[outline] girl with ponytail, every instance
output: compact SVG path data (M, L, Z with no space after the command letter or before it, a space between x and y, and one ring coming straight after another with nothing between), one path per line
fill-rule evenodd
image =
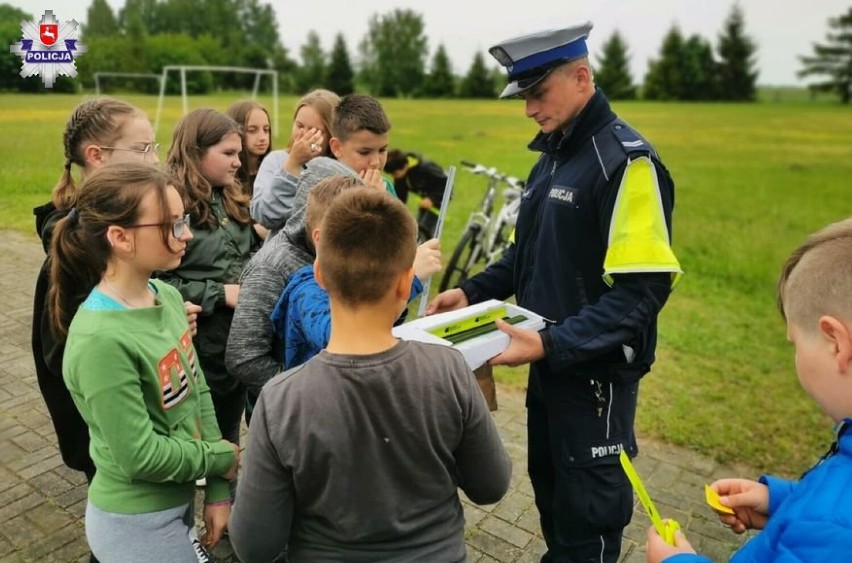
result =
M51 201L35 209L36 229L47 255L50 247L53 230L58 220L66 216L76 203L78 191L73 174L75 167L84 181L94 170L109 162L158 162L157 148L152 127L145 114L137 107L116 99L101 97L83 102L74 109L65 127L63 138L65 160L60 178L53 191ZM62 380L62 360L65 340L51 331L47 320L50 313L46 303L49 286L49 260L47 256L38 276L35 290L32 327L32 347L38 383L53 422L63 460L68 467L84 472L90 483L94 475L95 468L89 455L89 442L88 429L76 409ZM73 317L73 310L65 311Z
M239 447L221 438L204 374L198 362L180 292L164 282L150 279L155 271L176 269L193 237L180 195L167 175L152 164L124 162L106 164L85 179L67 216L57 223L51 244L49 308L51 328L66 342L62 377L91 434L91 455L97 470L90 485L86 513L86 535L95 556L104 561L196 563L197 557L193 541L194 517L192 507L196 479L207 478L204 514L208 534L203 540L210 548L217 543L227 523L230 507L228 480L236 477Z

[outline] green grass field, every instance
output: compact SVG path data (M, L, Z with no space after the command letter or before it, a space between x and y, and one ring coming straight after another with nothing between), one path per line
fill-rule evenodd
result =
M798 100L750 105L619 103L614 108L657 146L677 183L674 246L686 273L662 314L657 365L641 386L638 426L643 434L684 445L720 459L789 474L799 473L818 457L831 438L831 423L800 390L793 368L793 352L774 304L774 284L785 257L809 232L850 215L849 179L852 175L852 108ZM524 178L536 156L523 148L536 130L524 116L522 103L515 101L460 101L389 100L384 103L392 121L391 145L420 151L446 166L467 158ZM7 227L32 233L31 207L46 200L63 167L61 132L70 110L82 99L78 96L30 96L0 95L0 120L4 133L0 142L0 207ZM444 256L448 258L471 209L476 206L485 186L484 179L458 171L455 196L443 239ZM158 136L164 158L173 125L182 113L179 99L169 98ZM192 98L191 107L226 108L237 96ZM273 146L285 145L293 98L281 100L283 129ZM498 377L523 387L526 370L500 369ZM157 101L154 97L125 96L153 116Z

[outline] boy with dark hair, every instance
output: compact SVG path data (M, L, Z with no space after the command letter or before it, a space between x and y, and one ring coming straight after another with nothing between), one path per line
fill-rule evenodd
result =
M333 176L346 175L360 178L367 184L395 195L392 184L386 183L381 172L387 156L388 136L391 124L380 103L369 96L353 94L344 97L335 109L330 147L336 158L317 157L310 160L300 176L293 202L293 212L282 230L269 237L264 245L248 263L241 276L240 298L235 309L225 356L229 372L248 386L247 421L260 387L283 369L282 342L277 339L270 317L282 291L295 272L313 261L314 253L310 231L306 231L304 209L309 191L322 180ZM418 255L440 255L437 241L429 241L421 245ZM273 222L274 217L268 213L266 219Z
M506 493L512 467L475 380L460 353L444 346L395 340L390 329L406 305L414 273L415 224L402 202L376 190L354 188L339 195L326 212L317 251L316 278L329 293L332 325L328 347L305 364L276 377L262 390L250 431L243 473L230 527L231 542L243 562L270 561L286 548L290 562L325 560L368 561L464 561L464 518L457 487L476 503L495 503Z
M417 220L420 233L427 238L431 238L434 234L447 180L447 176L442 167L414 152L404 152L398 149L389 151L387 161L384 167L384 172L392 176L396 192L401 201L406 202L410 191L421 197L419 205Z
M835 423L836 440L821 460L796 482L765 475L757 481L742 479L722 479L712 484L724 505L733 509L734 514L720 514L720 520L739 534L749 529L762 530L731 557L731 561L849 561L852 550L852 409L852 292L852 219L830 225L813 235L790 256L783 268L778 285L778 306L787 323L788 339L795 345L795 363L798 379L805 391ZM676 536L676 546L667 545L652 528L648 533L647 558L649 562L706 562L711 560L697 554L681 533Z
M391 123L381 104L375 99L369 96L360 94L351 94L342 98L335 111L331 129L332 137L329 144L332 154L339 160L345 163L358 173L367 185L382 188L393 196L397 195L393 184L381 175L386 161Z

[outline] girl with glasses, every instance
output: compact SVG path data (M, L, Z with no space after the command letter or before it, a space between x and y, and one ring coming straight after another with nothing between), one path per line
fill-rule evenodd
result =
M240 290L239 279L243 268L259 241L253 234L247 199L236 176L241 164L239 156L242 148L240 125L227 116L211 109L200 109L189 113L177 124L167 158L168 167L179 182L194 237L188 244L181 264L159 276L179 290L185 299L202 306L195 343L199 360L209 383L220 431L227 440L239 444L240 422L245 405L245 389L225 368L224 354L234 310Z
M151 280L152 272L177 268L193 235L186 225L183 202L167 175L149 163L109 163L85 179L71 211L57 223L51 244L50 326L66 343L63 377L78 409L90 429L92 458L97 470L89 489L86 517L86 535L95 556L104 561L196 563L197 557L190 531L195 527L192 507L196 478L207 478L204 518L208 530L204 541L210 548L218 542L230 512L228 482L236 476L239 447L222 439L216 423L210 391L198 362L180 293L163 281Z
M50 330L48 319L50 312L47 302L49 287L49 250L53 231L57 221L65 217L75 204L79 194L73 173L75 167L83 181L107 162L157 162L153 130L145 113L137 107L116 99L101 97L83 102L74 109L67 122L63 135L65 161L62 174L54 189L50 202L34 209L37 233L42 241L46 257L38 276L35 290L32 329L32 347L38 383L51 416L63 460L68 467L84 472L90 484L95 474L95 466L89 454L89 437L88 428L78 412L62 379L63 338L59 338Z

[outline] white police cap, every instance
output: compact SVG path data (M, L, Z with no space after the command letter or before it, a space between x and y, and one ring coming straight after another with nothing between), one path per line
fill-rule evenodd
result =
M565 63L588 55L586 40L593 26L590 21L580 25L557 30L549 30L509 39L490 48L489 52L498 62L507 69L509 83L500 95L501 99L516 96L539 83L555 68Z

